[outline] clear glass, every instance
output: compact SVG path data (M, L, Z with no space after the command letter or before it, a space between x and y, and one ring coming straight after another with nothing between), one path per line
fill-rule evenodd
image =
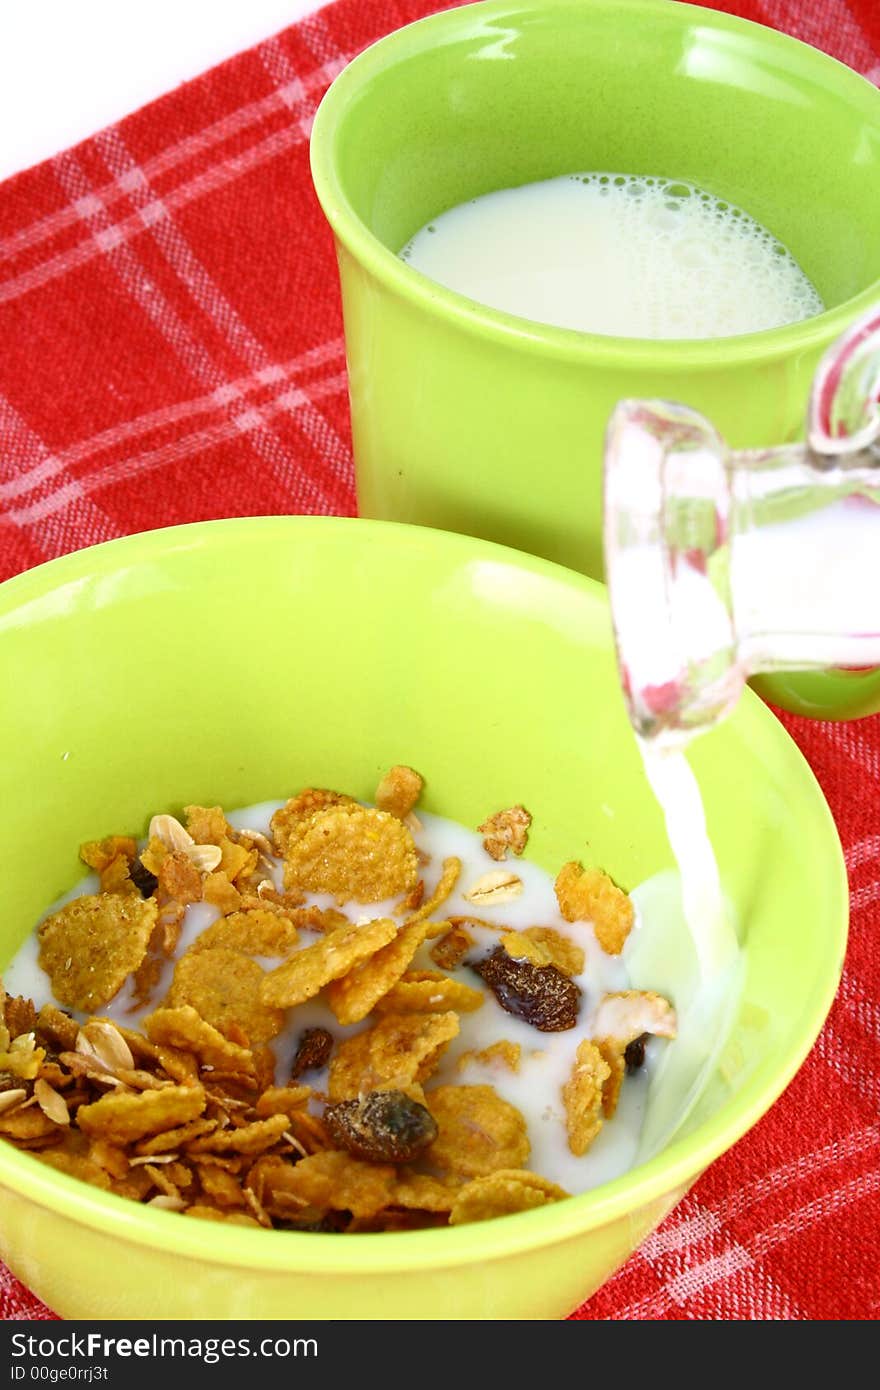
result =
M660 401L621 401L608 424L605 452L605 564L623 688L633 726L642 738L676 747L730 713L750 676L763 672L880 666L880 305L852 327L824 356L814 381L807 417L806 443L735 453L705 418L684 406Z

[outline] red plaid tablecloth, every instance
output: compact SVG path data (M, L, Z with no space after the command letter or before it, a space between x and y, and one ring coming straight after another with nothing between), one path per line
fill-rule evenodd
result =
M424 0L339 0L334 4L74 148L0 185L0 579L68 551L139 530L208 518L274 512L351 513L355 512L341 318L331 239L309 183L308 136L315 105L332 78L366 43L443 5ZM852 893L851 940L839 996L812 1055L771 1113L708 1173L620 1273L574 1316L584 1319L874 1319L880 1306L880 749L880 717L844 726L785 719L824 788L845 845ZM880 7L872 0L726 0L713 6L787 30L880 82ZM0 1265L0 1314L6 1320L54 1316Z

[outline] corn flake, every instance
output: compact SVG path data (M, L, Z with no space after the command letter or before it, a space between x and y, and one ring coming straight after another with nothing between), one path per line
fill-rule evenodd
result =
M299 793L273 814L270 824L273 839L279 855L285 857L291 833L317 813L330 807L347 806L353 807L358 804L353 798L325 789L308 788Z
M376 919L361 925L350 923L326 933L322 939L298 952L287 962L266 975L261 985L261 999L268 1007L289 1008L317 995L324 986L339 978L387 944L398 933L397 925L390 919Z
M258 963L234 950L222 949L188 951L177 963L166 1003L171 1009L189 1005L208 1023L229 1037L231 1028L240 1028L250 1046L267 1042L278 1034L284 1026L284 1010L269 1006L262 1000L261 987L268 975Z
M328 985L326 994L327 1002L341 1024L346 1025L362 1021L404 974L408 966L427 935L428 924L420 920L402 927L395 937L361 964Z
M220 843L221 855L219 866L213 866L224 873L228 879L237 885L246 884L257 867L260 855L258 851L227 837Z
M150 1041L158 1045L193 1052L206 1067L223 1068L240 1075L253 1075L255 1070L254 1058L251 1050L231 1041L201 1017L191 1005L175 1008L163 1007L144 1019L144 1029Z
M363 1092L384 1089L406 1089L412 1083L421 1084L431 1075L450 1041L459 1031L459 1020L454 1012L437 1014L387 1015L371 1028L341 1043L329 1066L328 1094L331 1101L353 1099Z
M260 1117L266 1117L277 1114L292 1116L298 1113L308 1102L312 1093L311 1087L307 1085L280 1087L270 1086L265 1089L255 1104L255 1113Z
M350 1211L356 1217L371 1218L392 1203L396 1174L393 1166L366 1162L357 1159L343 1151L328 1150L300 1159L284 1177L284 1191L301 1203L323 1211ZM277 1200L279 1178L275 1176L273 1197Z
M491 1219L544 1206L566 1198L569 1194L555 1183L528 1171L510 1169L496 1171L469 1182L459 1190L450 1212L450 1226Z
M574 860L564 865L557 877L555 885L557 899L562 916L569 922L592 921L599 945L608 955L620 954L634 922L634 908L630 899L605 872L597 868L585 869Z
M191 1141L214 1130L217 1126L217 1121L205 1118L197 1118L185 1124L166 1130L136 1144L135 1151L138 1156L154 1156L179 1150Z
M499 942L507 955L516 960L526 960L539 968L551 964L551 954L542 943L519 932L513 931L503 932Z
M196 805L191 805L184 808L184 814L186 818L186 829L193 841L199 844L212 844L219 847L233 833L220 806L207 807Z
M593 1041L584 1040L578 1045L572 1072L562 1089L570 1152L579 1157L585 1153L601 1129L603 1121L603 1089L610 1076L610 1068Z
M483 845L488 854L497 862L505 859L509 848L516 856L521 856L526 846L532 818L529 812L521 805L517 805L496 813L479 826L478 830L484 833Z
M155 900L126 895L86 895L73 900L44 920L38 930L39 964L49 977L55 998L61 1003L83 1012L91 1012L113 998L128 977L143 961L157 918L157 906Z
M664 997L653 991L639 991L629 990L605 995L601 1001L596 1016L594 1031L597 1037L616 1039L625 1045L646 1033L671 1039L675 1037L677 1024L675 1010Z
M34 1030L37 1020L37 1015L33 1002L22 996L7 996L0 1015L4 1021L10 1040L14 1040L23 1034L27 1034Z
M335 1147L322 1120L304 1109L293 1112L289 1117L289 1125L285 1135L287 1140L295 1139L294 1147L299 1152L308 1154Z
M425 1152L425 1160L442 1171L467 1178L478 1177L500 1169L521 1167L528 1159L530 1147L525 1121L519 1110L499 1096L491 1085L452 1086L446 1085L428 1093L425 1101L438 1126L438 1136Z
M110 836L98 841L85 842L80 847L79 856L84 864L98 874L102 873L120 856L130 861L137 855L136 841L132 837Z
M0 1135L12 1140L21 1147L40 1146L43 1141L54 1141L60 1133L59 1127L36 1105L25 1103L0 1112ZM16 1091L21 1088L12 1088Z
M377 1012L402 1014L415 1013L441 1013L452 1009L457 1013L474 1011L483 1005L485 997L482 992L436 971L408 971L375 1005Z
M44 1004L37 1017L35 1026L41 1038L49 1042L57 1050L74 1050L80 1026L69 1015L51 1004Z
M406 919L405 926L415 922L430 919L448 898L454 890L461 873L461 860L454 856L444 859L441 877L429 898L421 903L420 907ZM438 935L446 928L447 922L437 924L429 931L428 936Z
M50 1148L35 1154L39 1161L63 1173L103 1190L111 1190L111 1180L107 1172L87 1155L68 1151L58 1148Z
M350 918L332 908L319 908L314 906L286 908L286 914L293 925L301 929L324 933L350 924Z
M602 1106L604 1118L609 1120L615 1114L625 1073L625 1045L614 1039L595 1039L595 1045L609 1070L609 1074L602 1086Z
M460 1072L472 1064L494 1067L501 1066L515 1073L519 1072L521 1057L521 1045L505 1039L501 1039L481 1050L464 1052L459 1056L457 1065Z
M9 1042L5 1050L0 1050L0 1074L6 1073L17 1081L33 1081L39 1074L46 1057L45 1049L36 1046L36 1035L32 1032L19 1034ZM4 1027L2 1031L7 1039L9 1030Z
M202 886L202 894L203 900L218 908L224 916L239 911L242 906L242 895L223 871L218 870L205 875Z
M213 949L225 949L260 957L286 957L293 951L298 938L298 931L290 918L267 907L255 907L242 911L233 911L201 932L187 954Z
M80 1129L88 1135L103 1138L112 1143L123 1145L189 1122L203 1113L207 1099L201 1085L183 1086L172 1085L159 1090L148 1090L137 1094L115 1091L90 1104L80 1107L77 1113L77 1123Z
M102 894L115 893L140 895L140 891L131 878L131 861L123 854L119 854L106 868L101 871L99 887Z
M405 893L414 886L418 878L418 861L412 835L404 825L389 813L355 806L331 807L317 813L304 823L295 827L289 837L285 859L285 887L312 892L330 892L341 905L353 899L362 903L378 902Z
M443 1182L432 1176L400 1170L401 1174L394 1186L391 1206L427 1212L445 1213L451 1210L457 1194L461 1189L458 1184Z
M450 971L456 969L460 965L470 949L475 944L474 939L461 925L450 928L434 945L429 952L431 958L441 969Z
M424 900L425 887L424 880L420 878L415 885L394 908L395 915L403 916L408 918L420 908Z
M568 937L553 928L536 926L527 928L522 934L526 939L538 945L548 954L549 962L567 976L576 976L583 973L586 963L584 950Z
M183 851L169 851L163 858L156 871L160 890L177 904L184 905L201 900L202 894L202 878L200 872L187 853Z
M424 784L422 777L410 767L398 765L391 768L380 782L375 795L375 802L378 809L390 813L402 821L412 812L420 797Z
M241 1208L246 1206L246 1199L239 1178L223 1169L213 1165L197 1165L198 1178L203 1194L220 1207L229 1208Z
M252 1155L263 1153L277 1143L287 1128L288 1118L286 1114L275 1114L234 1129L217 1130L212 1133L193 1140L187 1147L190 1154L233 1153Z

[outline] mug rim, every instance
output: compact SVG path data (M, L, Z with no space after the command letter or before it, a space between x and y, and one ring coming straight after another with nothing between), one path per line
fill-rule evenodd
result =
M400 60L421 52L437 37L460 36L487 18L580 9L580 0L480 0L416 20L380 38L359 54L334 79L317 108L310 139L310 164L315 193L335 237L385 287L420 310L500 345L522 348L572 363L692 371L776 359L794 352L807 352L833 341L858 315L880 299L880 276L853 297L819 314L775 328L723 337L660 339L594 333L542 323L487 306L446 287L408 265L369 229L349 201L337 171L334 151L338 117L372 78ZM880 93L866 78L836 59L809 44L758 23L677 0L590 0L591 11L619 12L623 7L677 27L694 24L728 34L786 57L790 66L819 69L823 85L848 88L853 105L875 103L874 117L880 125Z

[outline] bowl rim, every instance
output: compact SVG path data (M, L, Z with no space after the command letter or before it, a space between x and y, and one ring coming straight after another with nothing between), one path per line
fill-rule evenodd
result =
M479 0L416 20L379 39L354 58L331 83L316 112L310 139L310 166L315 192L337 241L389 291L432 317L499 345L525 348L549 359L614 367L630 366L657 372L680 369L694 371L773 360L825 346L880 297L880 276L846 301L804 320L769 330L705 339L650 339L591 333L546 325L480 304L430 279L392 253L365 225L347 197L336 169L334 154L338 120L346 105L374 76L403 59L445 39L462 38L494 18L512 20L526 14L583 10L583 0ZM864 119L880 123L880 93L866 78L815 47L761 24L678 0L590 0L591 15L605 13L619 22L622 7L646 21L710 31L779 58L782 66L814 73L820 85L831 84L864 108Z
M612 1181L559 1203L473 1225L411 1232L363 1234L354 1242L314 1233L284 1232L284 1240L270 1241L264 1231L191 1220L102 1191L47 1167L26 1153L0 1141L0 1185L74 1222L139 1245L218 1265L265 1271L364 1274L369 1272L445 1268L475 1258L487 1262L579 1236L653 1204L672 1205L710 1163L746 1133L782 1093L807 1056L825 1020L837 989L847 939L848 895L846 869L835 823L814 774L786 730L758 697L746 689L736 717L776 745L784 772L798 781L797 810L828 843L827 887L834 908L825 915L829 968L807 999L785 1050L761 1062L734 1097L684 1138L674 1139L661 1153ZM455 559L490 556L581 592L588 608L606 604L603 584L546 560L477 538L401 523L335 517L267 516L190 523L119 538L51 560L0 583L0 635L4 618L74 579L95 579L124 564L237 542L265 546L276 540L294 548L297 535L360 538L368 554L388 555L388 548L411 540Z

